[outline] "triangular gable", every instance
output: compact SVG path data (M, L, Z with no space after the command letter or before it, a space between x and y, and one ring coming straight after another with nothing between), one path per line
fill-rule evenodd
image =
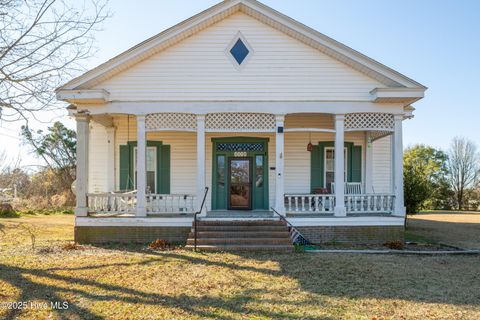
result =
M388 87L409 88L426 88L420 84L372 59L308 27L254 0L226 0L170 28L126 51L103 64L72 80L57 90L89 89L99 83L104 81L161 51L172 46L185 39L240 11L294 38L363 73L369 77L378 81Z

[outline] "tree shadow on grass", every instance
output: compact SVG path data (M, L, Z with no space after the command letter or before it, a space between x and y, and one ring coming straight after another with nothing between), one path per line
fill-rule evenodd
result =
M15 297L15 301L43 301L49 303L53 301L69 301L69 309L54 311L60 319L102 319L106 316L98 314L75 302L82 301L102 301L117 302L141 305L162 306L181 310L188 315L203 318L226 319L234 319L240 315L247 314L253 317L299 319L304 317L291 312L267 310L249 305L251 302L277 304L286 302L279 300L262 300L254 297L264 291L259 289L247 289L231 297L193 296L184 294L177 296L171 296L162 294L145 292L140 290L119 285L103 283L79 276L59 274L55 271L72 271L79 270L83 268L54 268L46 269L17 267L0 264L0 279L20 290L20 297ZM132 263L110 263L91 266L96 269L115 266L122 267L159 262L160 257ZM12 309L7 312L4 319L16 319L23 311ZM291 307L298 307L312 302L290 302ZM75 301L65 299L64 294L75 295ZM167 254L161 256L177 258L183 256ZM40 277L42 281L33 281L30 277ZM209 262L199 259L196 263L204 263Z
M271 261L279 265L280 270L251 266L242 263L221 261L212 257L210 253L193 253L181 251L171 251L163 252L151 251L145 252L144 247L138 246L128 246L127 250L170 259L178 259L189 264L224 267L233 271L250 271L272 276L285 276L296 280L302 289L316 295L352 298L397 299L417 302L440 303L463 306L480 306L480 283L477 278L480 271L480 256L421 256L330 254L325 254L266 252L237 252L232 254L244 260Z
M429 257L357 255L325 255L298 253L254 253L238 252L227 255L204 253L195 253L178 250L162 252L145 250L145 246L108 246L109 249L140 253L135 256L135 261L111 262L70 267L34 268L0 264L0 280L18 289L20 294L15 301L65 301L65 296L74 297L68 310L54 311L59 318L103 319L111 310L98 314L87 303L98 302L127 303L139 308L143 306L162 307L162 311L179 310L186 317L233 319L246 315L253 317L298 319L307 317L301 312L316 307L329 307L326 298L331 297L348 298L398 299L417 302L440 303L471 307L477 307L480 302L480 285L477 280L479 257L462 257L463 262L454 261L459 257ZM172 295L142 290L142 276L151 276L150 269L140 269L146 265L158 266L175 260L187 265L183 272L191 267L219 267L235 277L235 273L246 271L238 278L248 282L239 286L239 291L229 295L189 294ZM134 287L121 284L120 278L108 283L85 277L81 270L92 270L98 275L117 267L120 273L123 267L137 267L141 272ZM286 277L296 281L295 288L286 288L285 295L278 295L268 287L261 289L251 287L253 281L248 278L257 274L273 277L267 281L281 281ZM9 310L6 319L13 319L20 315L20 310ZM289 299L290 295L300 292L305 292L300 299ZM262 266L264 262L274 262L279 269ZM286 309L271 307L282 304Z

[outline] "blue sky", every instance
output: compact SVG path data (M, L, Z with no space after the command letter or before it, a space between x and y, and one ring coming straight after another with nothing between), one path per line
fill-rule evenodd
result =
M406 146L418 143L422 143L446 149L453 137L458 135L468 137L480 145L480 103L480 86L480 1L460 1L406 0L402 1L350 0L321 1L317 0L263 0L265 4L347 45L425 85L429 88L424 99L414 104L416 110L414 120L404 121L404 142ZM141 0L131 1L111 0L109 5L114 15L104 24L104 31L97 34L98 53L86 66L90 69L155 34L219 2L208 0L186 0L170 1ZM20 152L18 140L4 135L18 136L16 126L1 124L0 135L3 144L12 155ZM36 162L23 151L24 163Z

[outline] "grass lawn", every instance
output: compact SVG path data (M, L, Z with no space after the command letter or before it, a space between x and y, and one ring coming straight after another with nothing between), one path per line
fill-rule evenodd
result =
M22 301L35 302L37 306L21 310L13 310L3 303L0 307L0 318L39 319L198 319L212 318L229 319L338 319L480 319L480 256L418 256L286 253L195 253L178 249L164 252L150 251L143 246L88 248L81 250L64 250L63 246L72 236L73 216L53 216L23 217L16 219L0 219L0 302ZM41 302L68 301L69 309L56 311L49 308L44 309ZM36 232L36 249L32 252L28 227Z
M407 222L407 238L418 239L427 239L432 242L441 243L469 249L480 249L480 212L451 212L432 211L409 216Z

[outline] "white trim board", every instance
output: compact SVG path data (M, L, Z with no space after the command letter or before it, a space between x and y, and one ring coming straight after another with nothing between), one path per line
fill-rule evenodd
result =
M404 217L380 217L376 216L372 217L346 217L332 217L308 218L304 217L300 218L294 218L288 217L287 220L295 227L323 226L404 226Z
M107 217L109 218L75 217L75 227L81 227L85 226L92 227L192 227L193 217L148 217L144 218L136 217ZM404 217L333 217L307 218L309 217L295 218L290 217L286 219L295 227L324 226L404 226ZM202 218L202 220L213 221L211 220L231 221L268 220L264 218L209 218Z

